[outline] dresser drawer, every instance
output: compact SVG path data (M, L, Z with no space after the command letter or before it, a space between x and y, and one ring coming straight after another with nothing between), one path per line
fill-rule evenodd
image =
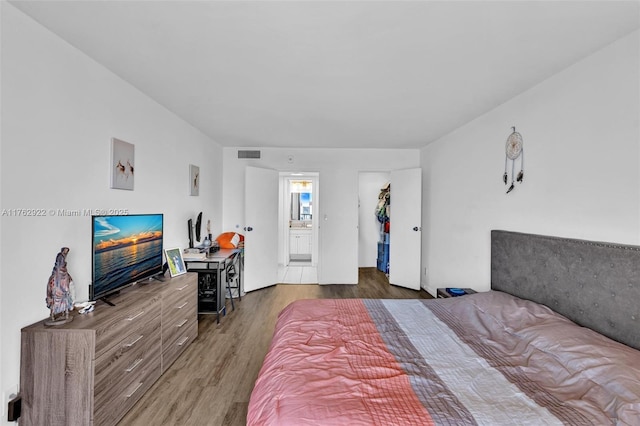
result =
M198 333L197 315L192 319L191 319L181 327L179 332L171 342L167 341L163 342L162 367L162 372L164 372L182 353L191 342L197 337Z
M161 309L160 295L154 295L145 299L143 303L137 303L117 302L116 307L101 307L101 310L106 310L111 311L104 322L103 320L96 329L96 346L95 350L97 358L114 346L118 345L122 340L123 336L130 334L134 330L144 327L146 323L160 315ZM141 296L137 295L136 299Z
M94 393L95 424L114 424L119 420L113 417L122 414L124 414L144 393L157 379L161 374L161 353L162 349L160 339L161 334L160 317L156 316L155 320L149 321L143 329L129 335L115 348L109 351L96 360L96 375Z
M162 298L163 296L163 310L168 307L175 306L174 302L180 300L193 296L193 297L197 297L197 274L193 273L190 273L185 276L185 279L181 280L172 281L168 286L163 289Z
M192 302L197 301L197 287L196 283L191 283L187 286L183 286L176 289L167 289L163 299L163 316L180 311L185 302Z
M160 316L156 315L140 327L135 329L123 339L95 360L95 402L97 406L105 399L104 395L117 388L127 387L135 378L138 368L148 360L158 356L161 351L161 325Z
M171 343L180 332L182 327L188 322L197 321L197 296L194 292L193 294L184 294L188 297L182 297L178 300L167 303L168 306L163 307L162 326L162 341Z
M198 297L197 296L197 281L195 274L187 281L178 281L163 292L162 321L162 371L164 372L175 360L182 352L197 336L198 331L197 322Z
M144 394L157 380L161 374L161 361L159 351L156 351L154 356L148 359L136 368L137 374L131 378L135 379L128 386L124 387L119 386L105 393L101 403L95 405L94 418L94 426L103 425L115 425L126 413Z

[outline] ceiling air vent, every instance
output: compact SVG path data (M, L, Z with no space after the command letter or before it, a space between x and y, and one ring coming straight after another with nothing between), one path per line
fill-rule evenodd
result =
M238 158L241 159L257 159L261 158L261 151L257 150L238 150Z

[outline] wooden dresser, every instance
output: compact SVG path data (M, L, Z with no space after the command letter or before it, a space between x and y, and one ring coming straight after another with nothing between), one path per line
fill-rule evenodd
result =
M44 320L22 329L20 389L22 400L21 425L115 425L197 336L197 274L188 273L165 281L133 286L110 298L115 307L99 301L93 313L80 315L74 311L74 321L61 326L44 326Z

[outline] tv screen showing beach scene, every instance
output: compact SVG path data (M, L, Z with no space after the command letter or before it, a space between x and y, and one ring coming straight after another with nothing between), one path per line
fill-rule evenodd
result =
M92 262L93 282L91 294L91 299L95 300L115 292L126 286L154 275L162 271L163 239L163 214L143 214L134 215L92 216L92 223L93 251Z

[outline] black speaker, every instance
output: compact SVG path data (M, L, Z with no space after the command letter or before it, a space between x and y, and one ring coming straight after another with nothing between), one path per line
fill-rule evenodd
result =
M193 240L193 223L192 219L188 219L188 232L189 244L189 248L193 248L194 247Z
M202 219L202 212L200 212L197 217L196 221L195 230L195 238L197 242L200 242L201 237Z

